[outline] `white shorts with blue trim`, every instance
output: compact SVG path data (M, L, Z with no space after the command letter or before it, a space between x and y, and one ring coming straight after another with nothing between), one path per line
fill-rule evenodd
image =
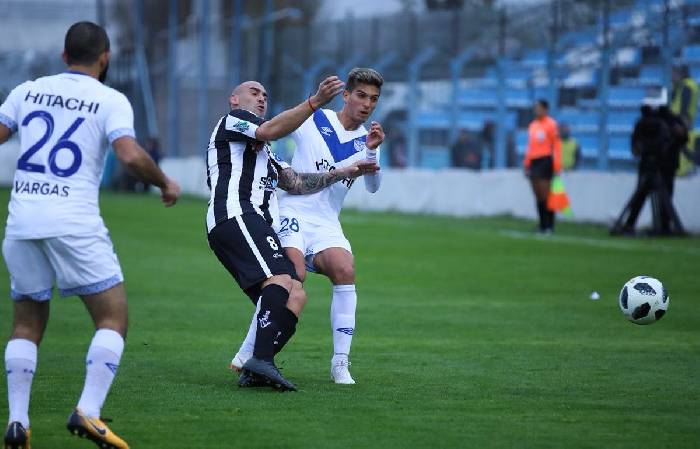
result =
M339 223L338 224L326 223L315 223L290 214L281 214L279 224L275 229L284 248L296 248L305 255L305 260L306 270L313 273L317 273L313 264L313 258L320 252L326 249L334 247L342 248L352 253L351 245L345 236Z
M4 258L10 274L11 282L11 296L13 300L30 299L37 301L51 300L53 285L57 287L61 296L88 295L99 293L109 289L124 281L120 265L106 230L95 235L65 236L41 239L24 240L4 239L2 249Z

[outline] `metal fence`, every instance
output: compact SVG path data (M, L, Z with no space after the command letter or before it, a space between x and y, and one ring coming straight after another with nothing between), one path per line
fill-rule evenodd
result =
M584 164L601 169L630 166L628 140L641 99L650 88L670 86L669 71L674 60L686 61L698 36L695 26L700 24L700 2L668 0L489 2L465 1L461 9L429 11L423 5L378 17L356 17L349 12L341 21L327 21L312 14L324 1L171 0L156 2L138 0L126 2L96 1L95 15L103 15L113 40L119 42L111 72L111 83L128 94L135 106L139 136L157 138L166 156L201 155L215 120L227 111L227 98L232 86L245 79L258 79L266 85L271 97L272 114L304 100L327 73L343 76L354 66L371 66L381 71L387 80L375 118L383 122L388 132L385 155L389 164L440 168L453 164L450 148L463 130L480 146L480 167L487 168L517 165L524 146L525 129L532 116L529 108L536 98L548 98L554 118L569 122L584 151ZM53 72L57 64L40 63L50 57L38 54L29 65L15 54L0 51L0 71L14 74L0 79L0 89L8 90L22 78ZM114 16L128 18L115 23Z

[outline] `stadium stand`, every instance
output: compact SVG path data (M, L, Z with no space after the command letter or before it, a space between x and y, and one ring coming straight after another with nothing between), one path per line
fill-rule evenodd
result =
M607 105L608 157L612 163L619 162L618 167L632 168L629 140L642 100L653 90L662 87L664 68L661 55L663 38L660 26L664 5L663 0L638 0L629 6L613 11L610 16L611 43L610 76ZM560 81L558 103L553 110L556 121L569 123L573 135L581 144L585 165L594 166L599 155L601 95L599 82L602 53L599 46L600 23L561 34L559 41L560 50L556 62ZM505 99L507 110L507 133L512 134L519 154L523 154L527 141L527 125L531 116L530 108L535 99L548 96L547 58L549 49L545 47L526 50L521 57L507 60ZM493 65L485 68L482 75L463 80L457 98L459 109L459 126L473 131L482 129L485 122L496 120L499 99L497 66ZM668 37L678 50L673 56L675 61L687 63L694 78L700 79L700 0L686 0L680 9L687 28L686 33L677 26L670 28ZM446 130L451 124L449 112L435 111L420 114L421 129L437 128ZM449 165L448 148L446 144L430 148L430 157L421 157L422 165L439 168ZM440 151L444 152L445 156L435 156Z

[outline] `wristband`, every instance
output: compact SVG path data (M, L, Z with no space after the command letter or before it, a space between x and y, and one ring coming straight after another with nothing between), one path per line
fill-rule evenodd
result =
M377 156L377 149L375 149L367 148L366 151L367 159L374 160L376 160Z
M316 112L316 110L313 106L310 100L310 95L307 99L307 102L310 107L312 111L312 112Z

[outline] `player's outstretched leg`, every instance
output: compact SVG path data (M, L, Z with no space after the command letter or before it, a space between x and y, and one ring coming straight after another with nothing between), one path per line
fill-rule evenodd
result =
M255 312L254 313L246 337L231 362L229 368L237 372L241 372L243 366L248 359L253 355L257 325L257 316L260 310L261 301L258 299Z
M282 347L289 339L295 330L297 319L296 315L286 307L289 297L289 293L287 289L275 283L270 283L262 289L262 295L260 301L260 310L257 316L257 327L256 331L253 356L243 365L243 369L265 380L274 388L284 391L288 390L295 391L296 386L283 377L274 363L274 355L278 352L277 347Z
M100 418L101 410L117 372L124 347L124 337L127 327L127 305L123 284L120 283L106 290L95 294L80 296L91 316L97 330L89 347L86 359L86 374L84 387L77 406L69 418L67 428L72 434L89 439L104 449L128 449L127 443L111 431Z

